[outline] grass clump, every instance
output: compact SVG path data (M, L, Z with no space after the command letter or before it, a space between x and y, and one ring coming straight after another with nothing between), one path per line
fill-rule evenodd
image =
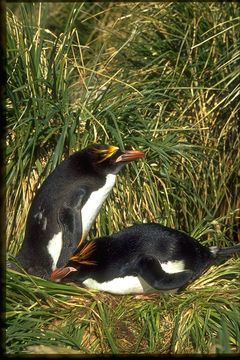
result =
M7 4L7 54L8 58L7 101L7 139L6 170L8 223L7 227L8 253L16 255L23 238L27 213L36 189L63 158L92 142L111 143L123 148L129 146L146 151L146 159L129 166L118 178L117 184L102 209L89 237L111 233L134 222L154 221L186 231L206 245L230 246L238 241L239 215L239 173L238 164L240 144L238 123L239 105L239 80L238 67L240 48L238 38L240 13L237 3L148 3L75 3L61 3L58 7L50 3ZM182 294L159 295L147 301L137 300L132 295L119 297L78 288L73 285L57 284L7 270L7 350L8 354L45 353L109 354L126 353L204 353L239 353L239 259L234 258L219 266L213 267Z

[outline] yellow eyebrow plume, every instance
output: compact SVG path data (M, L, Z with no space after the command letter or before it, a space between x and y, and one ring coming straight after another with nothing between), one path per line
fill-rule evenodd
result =
M100 150L102 149L97 149L96 151L101 154L102 158L102 159L97 162L100 163L104 161L108 158L114 155L119 149L118 147L110 145L106 150L104 149Z
M88 260L88 258L94 251L96 246L94 241L88 241L77 254L73 255L70 259L72 261L74 261L80 264L92 265L96 265L96 262L92 260Z

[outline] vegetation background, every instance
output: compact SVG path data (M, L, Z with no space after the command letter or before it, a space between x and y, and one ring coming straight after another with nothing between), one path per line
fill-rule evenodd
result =
M9 254L16 255L22 241L27 213L36 189L63 158L93 142L116 144L121 148L128 146L146 151L146 158L130 166L118 176L117 184L103 207L89 236L93 237L113 232L132 223L155 221L187 232L206 245L231 246L239 241L239 144L239 117L240 9L237 2L174 2L146 3L99 2L95 3L7 3L7 10L7 159L7 248ZM175 295L158 295L149 300L137 299L133 296L116 296L82 289L72 285L57 284L7 270L7 320L6 349L8 354L43 353L109 354L174 353L238 353L240 348L239 278L240 258L232 258L218 266L214 266L183 293Z

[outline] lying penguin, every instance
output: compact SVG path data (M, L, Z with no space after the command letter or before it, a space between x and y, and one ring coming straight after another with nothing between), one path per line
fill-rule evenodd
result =
M59 281L64 278L69 282L79 282L89 288L100 290L115 294L144 294L159 291L180 290L198 277L213 264L221 258L230 256L240 251L240 245L221 249L214 247L209 248L202 245L195 239L179 231L154 223L134 225L110 236L101 237L97 239L82 243L75 253L64 267L56 269L51 275L51 280L55 281Z
M57 267L63 266L73 254L77 247L86 237L102 205L115 183L116 174L121 170L124 165L133 160L139 159L144 156L144 152L134 150L120 151L118 147L98 144L94 144L80 151L76 152L60 163L52 173L48 176L39 189L36 194L31 205L27 219L25 237L21 248L16 258L28 273L45 278L48 278L51 272Z

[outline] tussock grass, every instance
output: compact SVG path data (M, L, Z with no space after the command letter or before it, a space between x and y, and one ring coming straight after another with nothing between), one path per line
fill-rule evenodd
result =
M71 284L56 284L48 281L11 271L7 272L7 295L8 299L7 314L8 329L7 334L7 345L9 353L28 353L29 348L33 352L52 351L66 353L70 352L82 354L107 353L219 353L234 351L239 351L240 343L238 303L239 303L239 266L231 259L229 262L212 268L184 292L178 295L170 294L152 296L149 300L137 299L133 296L117 296L83 289ZM43 345L47 348L37 347Z
M240 15L237 3L148 3L62 3L57 5L49 3L8 4L7 27L8 82L7 87L7 150L6 169L8 222L7 226L8 252L15 256L22 242L27 213L36 189L63 158L92 142L111 143L123 148L128 146L144 150L147 158L129 166L118 177L117 183L90 233L90 237L108 234L135 222L154 221L186 231L206 245L229 246L239 240L239 123L239 39ZM90 291L71 285L53 283L7 270L7 350L8 354L25 353L76 353L80 354L111 353L239 353L239 258L234 258L212 268L181 294L158 295L150 300L137 300L132 296L116 296Z

